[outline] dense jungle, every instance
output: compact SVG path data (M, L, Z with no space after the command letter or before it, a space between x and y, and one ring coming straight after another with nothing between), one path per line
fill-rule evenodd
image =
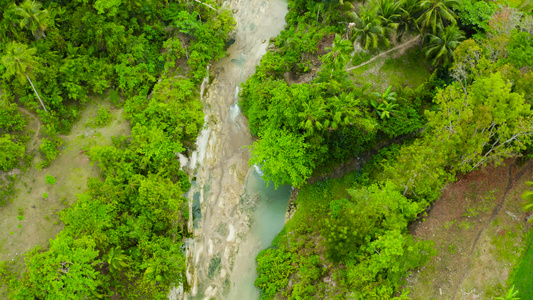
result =
M0 299L533 299L533 234L529 231L533 207L533 3L528 0L370 0L362 1L324 0L146 0L0 0L0 276Z

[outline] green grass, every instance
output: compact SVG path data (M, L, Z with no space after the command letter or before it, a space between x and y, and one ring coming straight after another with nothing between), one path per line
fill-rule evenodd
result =
M532 248L533 240L533 231L530 231L527 238L526 247L521 257L520 262L517 266L515 270L513 283L515 287L519 292L518 296L522 299L533 299L533 246Z
M388 58L385 56L374 61L366 65L352 71L353 76L357 82L364 83L373 83L377 89L381 89L385 88L389 85L406 85L414 89L426 81L432 75L428 69L429 65L419 45L409 49L401 56L397 58ZM378 72L371 72L375 67L381 65ZM394 55L390 53L388 56Z

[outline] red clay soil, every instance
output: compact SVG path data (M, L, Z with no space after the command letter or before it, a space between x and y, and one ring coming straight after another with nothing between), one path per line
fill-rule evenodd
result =
M411 225L410 232L418 239L433 240L440 253L426 267L431 269L409 277L408 284L413 291L414 299L422 299L429 296L433 299L465 299L464 294L458 293L470 269L473 255L481 236L500 213L506 214L502 209L508 198L509 191L521 184L532 175L533 159L521 166L517 165L515 160L511 159L498 167L489 166L477 171L464 175L459 176L457 181L449 184L442 190L442 195L430 208L427 217ZM520 211L513 213L525 224L526 214ZM431 292L418 293L416 289L421 287L430 288ZM498 234L506 234L501 229Z

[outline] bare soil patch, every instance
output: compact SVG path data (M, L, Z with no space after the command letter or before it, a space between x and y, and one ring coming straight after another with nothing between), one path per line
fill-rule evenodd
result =
M517 165L515 160L507 160L504 165L497 167L490 166L468 174L460 176L456 182L448 184L443 190L440 198L434 202L427 216L409 228L415 238L434 241L439 254L422 269L408 278L408 287L411 291L411 299L489 299L502 293L510 271L518 258L528 227L526 220L527 216L521 209L522 200L520 194L527 188L524 181L532 179L533 169L533 160L521 166Z
M83 112L80 120L73 127L70 134L63 136L64 142L59 156L51 163L49 167L38 170L32 167L18 179L15 185L17 193L12 200L0 209L0 260L12 260L22 264L22 255L36 245L47 246L49 242L62 228L57 213L65 207L73 204L78 199L76 195L86 190L86 182L89 177L98 176L98 168L90 163L88 156L82 151L93 145L105 145L111 143L111 137L124 134L129 134L129 122L124 119L122 109L111 108L109 104L95 101L87 106ZM115 119L110 124L102 128L93 129L84 125L91 117L95 117L99 105L108 106ZM37 150L40 143L39 129L37 128L28 148ZM46 175L50 175L56 178L57 182L52 186L45 182ZM40 160L36 154L34 165ZM35 122L40 123L35 118L30 124ZM34 128L35 124L29 128Z

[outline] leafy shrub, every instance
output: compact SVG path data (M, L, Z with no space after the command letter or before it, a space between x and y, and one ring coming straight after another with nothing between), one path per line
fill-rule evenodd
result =
M95 118L91 118L88 123L89 126L94 127L103 127L107 125L113 120L113 116L106 107L102 106L100 106L97 111L97 115Z
M52 187L56 182L56 181L55 177L54 177L50 175L46 175L45 179L46 181L46 183L50 184Z
M12 103L10 104L6 103L2 103L2 99L0 97L0 133L9 133L17 131L23 131L26 125L27 125L27 121L22 115L18 109L16 104Z
M293 286L293 290L291 295L289 299L312 299L316 298L314 296L317 290L317 283L322 276L325 270L321 266L322 263L318 255L310 255L312 256L304 257L306 256L300 258L300 262L298 268L298 282Z
M17 166L25 151L25 146L19 142L13 141L13 137L8 134L4 134L0 139L0 169L7 171Z
M58 145L51 140L48 139L43 137L41 145L39 146L41 154L44 156L44 160L41 164L40 166L43 167L48 166L56 157L59 152L57 148L58 148Z
M258 264L257 268L258 276L254 284L261 289L261 299L272 297L284 287L287 285L290 276L296 269L295 265L298 258L293 253L285 251L285 249L277 249L269 248L260 252L256 259Z

